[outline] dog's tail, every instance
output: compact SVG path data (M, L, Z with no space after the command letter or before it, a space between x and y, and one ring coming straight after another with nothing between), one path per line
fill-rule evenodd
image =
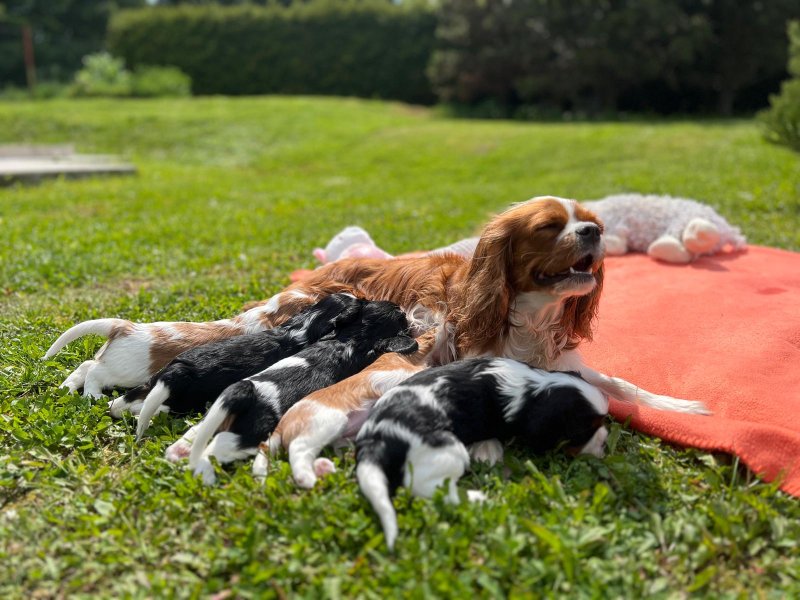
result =
M392 550L398 534L397 516L390 496L387 476L378 465L368 461L358 463L356 471L357 479L362 492L368 500L377 514L382 526L388 548Z
M79 338L89 334L95 334L107 337L116 329L128 328L134 325L131 322L126 320L114 318L99 319L86 321L72 327L62 334L52 345L45 354L43 358L47 359L53 356L69 343Z
M170 396L170 390L163 381L159 380L147 395L145 399L137 421L137 442L140 441L143 435L147 429L153 416L163 404Z
M189 468L197 475L201 475L204 482L209 485L214 483L215 479L214 468L207 455L206 450L211 439L229 416L229 411L225 404L225 397L224 392L212 405L205 417L198 426L189 457Z
M391 499L403 478L404 469L409 447L404 441L393 439L365 437L357 441L357 456L358 462L356 474L361 490L377 514L382 526L388 548L392 550L398 534L397 516Z

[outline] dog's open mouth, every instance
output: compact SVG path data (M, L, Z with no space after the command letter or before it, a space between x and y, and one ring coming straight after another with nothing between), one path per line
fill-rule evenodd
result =
M577 282L583 282L594 277L591 269L594 262L594 258L592 254L587 254L582 258L567 269L556 273L534 272L533 277L536 284L543 286L550 286L568 279L571 279Z

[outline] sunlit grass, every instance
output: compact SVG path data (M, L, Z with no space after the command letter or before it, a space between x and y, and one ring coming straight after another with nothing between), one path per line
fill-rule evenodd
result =
M160 458L165 447L187 427L185 421L159 417L143 445L134 445L130 421L111 422L102 404L55 390L64 375L99 347L101 339L81 339L47 363L39 359L56 335L75 322L103 315L139 320L204 319L234 315L246 300L266 297L284 286L291 270L314 265L310 252L346 224L362 224L390 253L435 247L473 233L491 212L534 195L550 194L587 199L623 191L664 193L701 199L743 228L751 242L800 250L800 161L797 154L764 143L751 122L528 123L453 121L404 105L352 100L292 98L210 99L187 100L55 102L0 105L0 142L75 143L79 151L118 153L138 165L136 177L48 182L35 187L0 187L0 593L5 597L93 594L100 596L201 596L227 589L242 597L290 594L321 596L531 595L636 597L646 595L792 595L798 591L800 515L798 502L705 453L675 449L614 424L612 452L604 460L509 454L504 467L477 468L461 486L484 488L492 498L485 505L455 507L398 496L401 536L395 556L386 555L378 525L354 483L352 452L338 459L339 472L310 493L299 493L280 461L264 487L254 484L247 465L239 465L210 490Z

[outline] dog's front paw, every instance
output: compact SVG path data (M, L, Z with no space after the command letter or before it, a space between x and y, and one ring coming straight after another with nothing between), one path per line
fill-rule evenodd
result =
M330 460L326 458L319 458L314 461L314 472L317 477L323 477L335 472L336 472L336 468L334 463Z
M491 467L501 461L503 457L503 446L496 438L475 443L471 445L468 450L471 459L480 462L486 463Z
M691 414L706 415L710 415L714 413L710 410L704 402L700 401L693 401L685 400L683 405L685 410L681 411Z

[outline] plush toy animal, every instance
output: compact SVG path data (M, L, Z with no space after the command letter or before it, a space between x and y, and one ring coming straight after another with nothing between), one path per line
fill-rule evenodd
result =
M613 195L581 203L596 214L605 225L604 237L607 255L622 255L632 251L646 253L653 258L667 262L683 264L691 262L701 255L710 255L721 251L727 247L737 251L746 247L746 240L739 228L731 225L711 207L692 199L630 193ZM366 231L358 227L347 227L330 241L325 250L315 249L314 254L322 264L346 257L390 257L377 246ZM478 237L464 239L448 246L432 250L429 254L455 253L468 258L472 256L478 241ZM298 273L292 280L300 280L305 273Z
M630 252L645 252L653 258L672 263L687 264L699 256L714 254L728 247L735 250L745 248L746 240L739 228L731 225L711 207L693 200L668 196L633 194L610 195L600 200L583 202L584 206L596 214L604 224L604 237L607 255L620 255Z
M377 247L375 243L370 236L363 228L356 226L348 226L333 237L324 249L315 247L313 254L322 265L344 258L392 258L389 254Z

